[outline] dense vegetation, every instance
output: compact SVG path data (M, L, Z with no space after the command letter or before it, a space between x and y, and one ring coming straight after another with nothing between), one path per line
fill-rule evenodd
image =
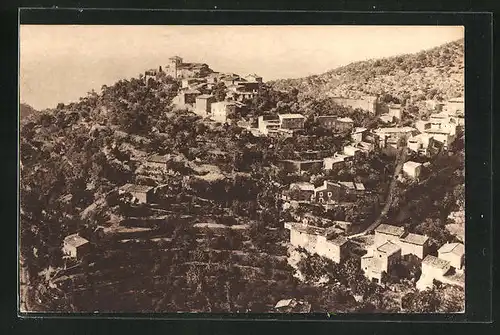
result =
M22 120L20 149L21 163L21 257L29 290L25 298L31 311L139 311L166 312L188 311L221 312L267 312L280 299L292 297L308 300L316 312L459 310L456 304L445 304L440 296L450 288L444 286L425 293L416 293L407 282L397 282L403 286L401 295L391 295L389 290L369 283L359 270L355 254L345 263L337 266L315 255L310 255L298 265L307 280L302 282L293 277L293 271L287 263L286 234L282 228L283 220L290 220L304 213L304 208L283 210L279 195L291 182L310 181L317 186L327 179L362 182L373 192L343 209L324 212L320 206L312 209L313 214L334 220L348 220L358 224L371 219L365 212L376 212L374 205L385 196L394 166L394 159L383 154L368 154L343 167L327 172L315 169L300 176L287 174L276 163L284 159L300 159L307 150L319 151L325 156L332 155L349 142L349 134L321 128L313 118L318 115L350 116L356 125L372 128L378 125L376 117L337 105L327 98L304 97L301 87L283 92L265 84L253 100L248 101L247 120L255 120L256 116L288 112L300 112L307 116L305 129L290 138L255 137L237 126L214 123L172 105L172 99L178 92L179 82L167 76L159 76L145 83L142 77L119 81L111 86L103 86L99 93L92 91L78 101L30 114ZM438 243L453 238L444 234L442 226L447 215L463 197L463 171L456 167L463 163L463 157L442 155L436 159L436 172L446 166L452 166L453 183L448 184L448 175L439 175L426 184L405 186L415 190L439 183L443 188L434 188L430 200L410 197L418 192L399 193L388 219L404 221L406 213L411 213L411 225L416 231L429 234ZM79 265L65 269L61 249L63 237L75 231L90 238L94 250ZM128 182L155 186L153 205L132 205L130 195L118 193L118 188ZM171 155L164 172L142 168L140 162L149 154ZM101 241L91 234L97 226L105 226L111 233ZM198 228L195 223L221 224L224 228ZM335 75L354 71L355 65L337 71ZM224 87L217 87L218 100L224 95ZM390 60L381 60L380 66L392 67ZM325 275L329 278L323 285L316 282ZM437 201L444 198L447 205L441 206Z

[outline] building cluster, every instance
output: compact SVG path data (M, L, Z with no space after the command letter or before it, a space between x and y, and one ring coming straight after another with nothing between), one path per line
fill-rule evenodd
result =
M460 243L446 243L438 249L438 257L430 254L429 238L426 236L408 232L402 227L385 224L381 224L375 229L374 243L366 248L367 253L361 258L360 266L366 277L373 282L380 284L385 283L388 275L398 275L397 270L403 259L407 259L411 256L421 264L421 275L415 286L421 290L432 286L435 280L445 283L462 286L464 285L464 245ZM344 236L345 230L338 225L332 225L327 228L309 225L306 219L302 222L285 222L284 227L290 231L290 244L296 248L302 248L311 254L315 254L329 259L336 263L344 261L348 254L348 239Z
M368 247L367 254L362 257L361 262L361 267L367 278L377 283L382 283L387 275L394 272L398 264L408 255L412 255L420 261L422 270L420 278L417 283L417 288L422 289L432 286L434 280L457 285L463 285L463 277L459 276L463 273L464 259L464 245L460 243L448 243L439 248L437 257L429 254L429 238L426 236L407 232L403 227L381 224L375 230L374 242L372 246Z
M181 87L179 92L173 101L178 107L189 109L204 118L209 118L216 122L225 123L229 123L231 116L241 112L246 108L246 101L250 100L258 93L259 89L263 82L261 77L255 74L250 74L244 77L231 73L221 73L212 71L207 64L201 63L185 63L181 57L176 56L169 58L169 63L164 67L160 66L158 70L154 69L145 72L145 79L147 83L150 78L156 78L161 73L181 80ZM225 94L222 101L218 101L214 93L222 84Z

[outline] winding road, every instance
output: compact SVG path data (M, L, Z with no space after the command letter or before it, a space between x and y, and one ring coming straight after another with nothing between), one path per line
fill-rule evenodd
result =
M406 146L400 147L400 149L396 157L396 165L391 183L388 192L385 204L377 219L364 230L362 232L346 237L350 239L358 237L363 236L371 232L375 229L380 225L382 220L387 214L393 201L394 194L394 190L397 184L397 179L399 175L406 160L407 154L407 150Z

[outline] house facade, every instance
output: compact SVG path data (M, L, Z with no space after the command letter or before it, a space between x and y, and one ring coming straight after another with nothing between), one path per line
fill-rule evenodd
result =
M305 120L305 117L301 114L279 114L278 116L280 124L280 128L292 130L303 129Z
M195 110L196 114L201 115L199 116L205 117L210 116L211 112L211 104L215 102L215 97L211 95L204 94L196 97L196 101Z
M336 116L319 116L315 119L321 127L328 129L333 129L337 131L349 131L353 129L354 122L351 118L347 117L340 118Z
M292 200L302 202L310 202L313 198L315 190L315 188L313 184L306 182L302 182L298 183L295 183L291 184L288 191L288 195L285 200Z
M450 271L451 267L450 262L431 255L427 255L423 260L421 264L421 275L419 279L416 284L417 289L422 290L433 286L434 279L443 282L446 275Z
M399 264L401 260L401 247L394 243L388 241L369 251L367 255L361 257L361 268L364 272L365 276L376 283L382 283L385 275L393 269L395 265Z
M197 96L201 95L201 92L198 90L193 90L190 89L179 92L180 93L176 96L175 101L176 103L182 105L189 105L194 106L196 99Z
M329 259L336 263L342 262L345 258L347 254L347 239L342 236L330 237L330 230L301 223L285 223L285 228L290 231L290 243L294 246L303 248L312 254L316 254Z
M155 169L166 169L167 165L167 162L170 160L171 156L169 155L151 155L145 160L144 165L150 168Z
M296 173L300 174L304 172L313 170L314 169L321 169L323 165L323 160L282 160L284 161L280 161L280 164L285 171L289 173Z
M402 256L411 255L417 256L419 259L423 259L429 252L429 239L427 236L416 234L411 233L407 233L399 238L398 245L400 245L401 249Z

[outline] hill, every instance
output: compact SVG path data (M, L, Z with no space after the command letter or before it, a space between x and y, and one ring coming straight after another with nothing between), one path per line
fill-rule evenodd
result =
M413 54L409 54L380 59L356 62L327 72L323 74L296 79L288 79L278 80L270 83L276 90L289 91L294 88L300 90L299 99L310 98L316 99L328 96L340 96L352 98L356 98L366 95L383 95L388 94L404 102L409 99L415 103L427 99L445 99L461 96L464 90L464 40L462 39L447 44Z
M30 116L31 115L37 112L38 111L31 106L25 103L20 103L19 110L19 115L21 120L23 120Z

